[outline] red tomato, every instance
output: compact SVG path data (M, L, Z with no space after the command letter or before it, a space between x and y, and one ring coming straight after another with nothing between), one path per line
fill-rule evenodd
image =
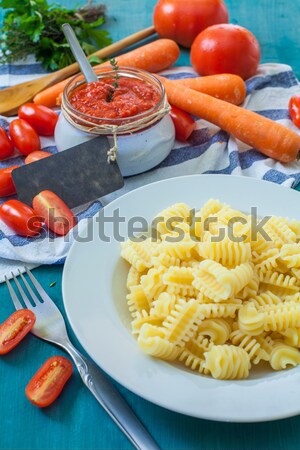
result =
M5 131L1 126L0 129L0 159L4 159L9 157L13 154L14 150L14 145L10 138L8 136Z
M40 140L38 135L31 125L22 119L14 119L10 124L9 129L10 135L16 148L23 154L26 156L33 151L40 150Z
M18 234L22 236L35 236L39 234L42 228L42 224L43 218L36 215L35 211L27 205L17 200L12 199L5 202L0 206L0 219L7 225L11 228Z
M204 29L212 25L220 23L228 23L228 12L223 0L159 0L154 10L153 22L156 30L160 37L169 38L174 40L185 47L190 47L196 36Z
M195 122L191 116L189 114L182 110L174 106L171 106L171 108L170 115L173 121L175 128L176 137L179 141L186 142L187 140L190 136L195 127Z
M33 200L33 207L36 212L43 217L45 217L45 222L49 229L57 234L61 235L65 235L74 227L76 223L76 219L72 212L66 204L54 193L48 190L46 190L39 193Z
M11 166L11 167L0 169L0 197L4 197L12 195L16 193L16 191L12 178L11 174L12 170L13 170L19 167L20 166Z
M295 95L290 99L289 106L289 110L290 116L294 124L299 128L300 128L300 95Z
M49 108L45 106L41 105L37 105L33 103L28 103L21 106L18 111L18 115L20 119L23 119L31 125L39 135L44 136L53 136L56 124L58 120L58 114Z
M37 406L42 408L48 406L56 400L70 376L72 375L73 369L72 363L66 358L62 356L53 356L46 361L35 374L26 387L25 393L30 402Z
M31 311L27 309L20 309L14 313L0 325L0 355L6 354L10 351L29 333L32 328L34 324L36 319L35 314Z
M191 48L191 62L196 71L202 75L210 75L224 73L230 73L238 75L245 79L247 79L255 74L260 61L260 47L256 38L251 32L244 28L237 25L227 24L217 25L208 28L198 35Z
M31 153L25 158L25 163L28 164L53 155L49 152L43 151L35 151Z

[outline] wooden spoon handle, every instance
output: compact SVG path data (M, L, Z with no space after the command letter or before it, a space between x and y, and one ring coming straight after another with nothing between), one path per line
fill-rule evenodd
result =
M132 45L140 41L149 37L155 33L155 29L154 26L149 26L151 27L146 28L124 38L115 43L108 46L95 52L89 56L95 55L102 59L107 58ZM72 75L77 73L80 69L78 63L74 63L62 69L57 71L50 75L54 75L53 80L51 84L61 81Z

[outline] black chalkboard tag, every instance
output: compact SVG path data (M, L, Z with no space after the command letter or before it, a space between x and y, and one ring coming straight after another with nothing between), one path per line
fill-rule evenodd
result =
M124 186L124 181L119 169L117 162L107 162L107 152L109 149L109 144L107 138L103 136L99 136L94 139L48 157L13 170L12 177L17 191L18 199L23 202L31 206L33 198L43 190L49 190L55 193L71 208L87 203L119 189Z

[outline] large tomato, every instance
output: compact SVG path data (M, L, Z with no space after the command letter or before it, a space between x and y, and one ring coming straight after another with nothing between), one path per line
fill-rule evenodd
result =
M228 23L228 14L226 6L223 0L159 0L154 10L154 15L153 19L155 28L158 34L162 37L173 39L178 43L185 47L190 47L194 39L204 29L212 25L220 23Z
M230 73L238 75L244 79L248 79L256 73L260 58L260 46L255 36L249 31L241 26L229 24L222 24L209 27L197 36L191 48L191 62L196 71L202 75L211 75L223 73Z

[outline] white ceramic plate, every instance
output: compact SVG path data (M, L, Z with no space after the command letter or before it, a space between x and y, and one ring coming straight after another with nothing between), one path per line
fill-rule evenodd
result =
M130 321L125 298L128 266L120 257L120 243L112 237L111 242L104 242L101 237L104 217L109 218L116 210L127 221L120 226L120 234L126 237L129 218L140 216L149 221L161 210L175 202L185 202L192 207L198 208L210 198L216 198L244 211L249 211L252 206L257 206L259 215L279 215L300 219L299 192L267 182L248 178L222 175L196 175L169 179L148 185L129 193L111 203L92 221L90 227L80 232L81 240L74 243L68 256L63 273L63 289L64 303L69 321L81 344L97 364L112 377L127 388L144 398L163 407L185 414L201 418L224 421L246 422L272 420L295 415L300 412L300 367L282 372L274 372L267 368L253 371L249 379L240 381L218 381L186 370L168 363L149 357L141 352L134 337L130 333ZM112 236L112 223L107 223L104 228L107 236Z

